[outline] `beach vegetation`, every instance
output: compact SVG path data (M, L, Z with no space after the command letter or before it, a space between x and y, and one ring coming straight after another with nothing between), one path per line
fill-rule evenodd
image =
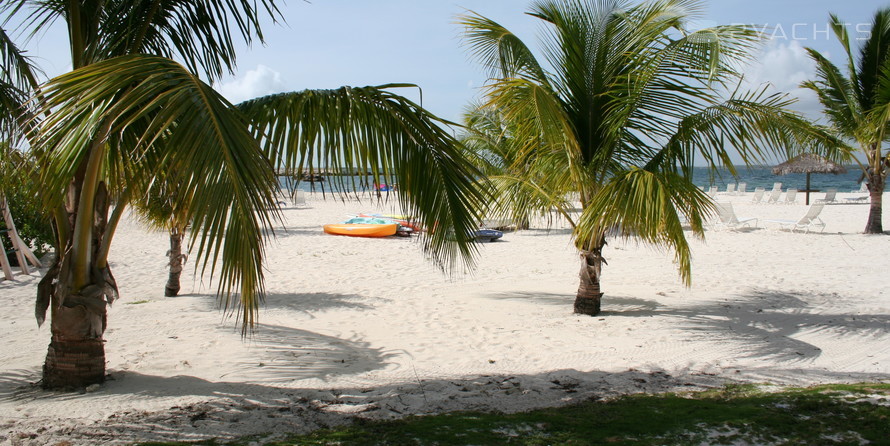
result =
M660 445L741 444L885 444L890 435L890 384L823 385L807 388L772 389L753 385L732 385L703 392L631 395L513 414L466 412L410 417L390 422L371 422L359 420L349 426L271 440L267 436L261 443L269 445L331 445L403 444L424 445L503 444L529 445L572 444ZM212 440L203 442L174 442L140 443L146 445L220 444ZM250 437L224 443L239 445L256 444L262 437Z
M890 150L885 149L885 143L890 142L890 7L885 7L875 12L869 36L862 41L858 51L858 59L854 54L854 40L848 32L845 22L836 15L830 13L830 25L834 35L844 49L846 58L846 70L841 69L815 49L806 48L816 65L816 79L804 82L800 85L816 93L823 107L823 111L834 131L857 144L863 159L856 159L863 173L870 198L870 210L864 232L870 234L883 234L882 217L882 199L890 167Z
M279 221L275 168L294 169L327 165L391 175L399 181L398 199L419 223L440 229L420 236L421 247L445 270L472 263L476 250L470 237L446 237L446 233L466 234L475 226L477 204L484 201L476 170L463 160L453 137L442 125L448 124L392 90L410 85L402 84L284 93L233 105L210 86L236 67L235 43L263 42L262 19L282 20L275 0L157 2L146 0L113 0L91 1L36 0L0 3L3 24L19 24L18 34L38 38L57 22L66 30L72 70L45 82L4 30L0 34L6 75L2 93L18 92L30 102L8 101L15 118L2 121L25 139L37 166L43 209L54 218L53 244L58 255L38 286L35 314L41 325L49 314L51 339L40 383L47 388L80 388L105 380L104 338L108 306L118 299L118 287L109 263L109 251L119 220L134 203L144 203L150 193L166 194L190 228L187 250L195 252L195 271L215 278L220 306L242 323L242 333L248 334L254 325L265 291L263 274L264 242Z
M36 163L29 153L14 149L6 141L0 144L0 198L4 198L15 223L17 233L24 243L29 246L37 256L41 256L52 250L54 235L50 215L45 212L42 205L41 190L37 174ZM7 230L5 220L0 216L0 230ZM16 256L8 254L11 264L17 264Z
M481 159L495 162L500 171L490 176L497 199L491 211L514 219L536 213L561 215L573 228L574 242L581 256L580 281L574 305L575 313L594 315L601 311L601 280L608 238L633 238L672 251L682 280L691 285L691 257L684 227L695 237L704 237L703 223L714 213L714 202L693 183L693 163L703 163L713 171L721 167L736 177L735 157L745 164L763 163L770 156L790 156L805 149L826 154L843 143L787 108L794 100L785 94L769 92L766 85L750 91L742 88L742 68L753 56L765 37L750 26L734 25L691 30L686 25L703 11L704 3L698 0L666 0L642 2L593 0L541 0L532 2L528 14L542 22L542 59L514 33L489 18L470 12L459 17L468 51L490 72L483 103L468 121L472 151L482 149Z

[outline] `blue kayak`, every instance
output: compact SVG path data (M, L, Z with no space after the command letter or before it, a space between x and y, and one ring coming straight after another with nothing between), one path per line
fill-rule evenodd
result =
M490 229L480 229L473 232L472 234L477 242L492 242L499 239L503 236L503 232L498 230Z

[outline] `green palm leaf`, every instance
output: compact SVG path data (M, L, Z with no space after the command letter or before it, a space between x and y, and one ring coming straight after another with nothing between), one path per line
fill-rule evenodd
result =
M476 228L485 194L479 183L481 173L465 159L456 142L442 126L450 124L435 117L414 103L386 90L400 85L385 85L377 87L345 87L334 90L310 90L266 96L239 104L238 109L251 118L255 136L264 142L264 151L276 167L292 171L311 171L372 172L374 179L395 177L399 185L397 196L404 210L432 230L423 233L422 242L427 255L449 271L460 262L471 265L476 249L464 235ZM340 190L355 188L353 176L332 176Z
M39 109L49 115L40 125L37 139L44 151L41 155L49 160L43 179L49 190L62 191L75 174L75 166L85 161L85 147L98 140L107 145L105 166L121 166L113 171L124 177L108 179L115 184L140 184L136 178L148 183L161 172L171 173L181 195L172 199L191 202L187 214L203 269L219 273L219 294L224 306L232 309L238 301L245 326L253 323L263 293L262 272L263 245L261 231L270 228L275 216L273 190L277 187L271 167L249 129L248 121L221 96L182 66L168 59L153 56L137 55L117 58L94 64L53 79L42 88ZM55 193L56 201L63 194Z

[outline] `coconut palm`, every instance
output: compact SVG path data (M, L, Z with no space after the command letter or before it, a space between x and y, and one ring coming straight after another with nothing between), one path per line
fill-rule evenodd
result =
M600 278L604 262L603 252L608 236L633 237L672 250L682 279L690 284L690 254L680 217L687 220L694 236L703 236L702 222L713 210L711 200L692 183L692 167L694 160L714 168L721 166L736 174L730 155L733 151L745 163L761 162L773 147L793 151L813 141L824 151L830 141L796 114L784 110L792 101L781 94L768 94L765 87L749 92L738 89L741 68L763 37L745 26L720 26L694 31L685 28L686 21L704 8L700 0L656 0L638 4L621 0L540 0L532 3L528 14L544 22L542 50L546 65L514 34L496 22L472 12L460 17L469 51L490 71L486 105L494 108L510 122L511 136L522 149L515 168L495 179L501 196L514 205L562 210L574 228L574 239L581 256L580 283L574 306L576 313L598 314L601 303ZM567 193L577 193L583 212L572 219L564 207Z
M44 387L82 386L105 380L104 339L108 305L119 297L107 256L118 223L129 204L143 202L160 180L178 186L166 190L172 203L189 203L179 210L192 230L189 249L195 249L200 271L214 272L221 306L236 312L246 331L254 324L263 294L263 241L278 217L274 194L277 187L273 166L291 169L327 160L341 167L394 173L401 183L400 199L421 221L444 229L423 237L426 251L445 266L472 259L474 248L467 238L447 239L447 229L463 234L475 220L473 209L482 196L474 180L477 172L463 163L452 138L438 125L440 121L417 105L383 88L347 88L329 91L306 91L260 98L236 108L201 79L212 82L235 67L234 40L262 40L261 15L280 19L274 0L162 1L150 0L32 1L2 1L0 11L8 17L17 16L33 35L60 20L68 27L73 70L32 88L32 116L24 128L41 173L45 206L53 212L57 233L57 259L38 286L36 315L40 323L51 308L51 340L43 372Z
M853 54L852 41L844 22L834 14L830 15L831 29L844 48L847 58L847 70L846 74L816 50L807 47L810 57L816 62L816 80L806 81L801 86L815 92L824 108L824 112L836 132L857 143L864 157L864 162L857 159L865 177L870 196L871 206L864 233L877 234L882 233L882 198L890 166L890 151L885 153L884 143L890 141L890 8L883 8L875 13L869 37L863 41L857 61Z
M177 296L181 288L181 275L188 256L183 250L183 243L188 226L187 212L191 205L190 201L178 202L173 199L181 197L188 200L191 196L179 192L175 183L163 174L154 181L149 189L145 194L141 194L142 199L133 203L135 209L139 214L146 225L157 230L162 230L168 233L170 246L167 252L169 273L167 282L164 289L164 296L169 297Z

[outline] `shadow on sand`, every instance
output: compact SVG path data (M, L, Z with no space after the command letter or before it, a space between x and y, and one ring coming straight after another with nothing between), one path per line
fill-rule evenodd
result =
M870 314L858 315L821 312L815 313L821 303L837 300L836 295L772 290L753 289L725 301L675 308L667 307L656 301L638 298L606 295L603 299L603 312L596 317L621 318L642 318L655 317L675 319L682 329L696 334L702 339L724 339L742 349L738 352L740 357L788 361L807 361L817 358L823 352L817 346L800 339L800 334L820 332L830 332L838 336L851 336L880 337L890 335L890 314ZM567 311L571 311L574 296L565 294L535 293L515 292L487 296L494 299L514 299L532 301L536 303L565 306Z
M30 434L35 441L53 442L61 438L77 443L85 443L219 439L225 440L248 435L301 433L350 423L358 419L382 420L399 418L411 414L432 414L456 411L492 411L515 412L609 398L625 394L641 392L693 391L722 386L731 381L724 377L685 371L672 374L657 370L646 372L631 369L620 373L584 372L569 369L531 375L480 376L467 379L418 380L371 388L361 387L330 389L291 388L248 382L212 382L192 376L159 377L130 372L122 373L95 392L82 394L67 394L40 391L21 379L28 373L17 371L0 373L0 387L7 390L11 387L32 389L16 396L4 395L19 404L31 404L36 401L77 405L101 404L109 399L129 399L142 400L171 397L164 410L147 411L136 405L95 422L76 418L73 411L71 418L32 416L10 424L8 431ZM890 378L890 376L823 372L818 378L831 381L864 381ZM764 375L793 375L812 371L763 370Z

